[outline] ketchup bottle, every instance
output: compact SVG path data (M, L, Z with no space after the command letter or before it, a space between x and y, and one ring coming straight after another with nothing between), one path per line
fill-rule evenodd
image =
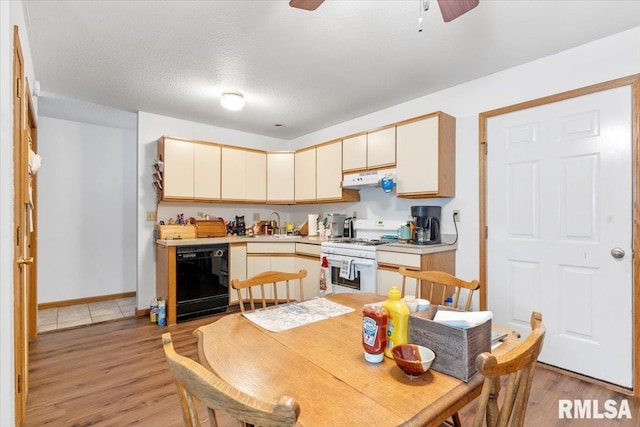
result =
M384 352L387 342L387 333L386 335L388 316L386 310L379 306L369 304L364 306L363 311L363 328L362 333L363 345L365 352L365 360L372 363L380 363L384 357Z

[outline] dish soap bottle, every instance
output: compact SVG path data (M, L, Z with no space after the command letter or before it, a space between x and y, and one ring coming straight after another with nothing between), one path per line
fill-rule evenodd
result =
M410 310L406 304L401 299L401 291L394 285L390 290L388 296L388 300L382 303L382 307L387 311L389 317L387 331L387 344L384 353L388 358L393 358L391 350L395 345L408 343L408 326Z

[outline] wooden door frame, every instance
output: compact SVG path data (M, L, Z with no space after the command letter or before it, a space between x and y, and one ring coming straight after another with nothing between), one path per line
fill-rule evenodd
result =
M30 255L35 259L29 268L29 286L27 290L26 311L27 309L27 327L28 337L31 341L37 337L37 317L38 313L37 294L37 271L38 259L37 254L38 250L38 211L37 206L38 194L37 175L32 175L30 179L30 184L32 191L33 206L32 211L33 226L29 235L28 244L30 248ZM30 146L34 152L38 152L37 116L34 105L32 101L30 87L28 78L25 78L25 86L26 112L27 116L25 125L29 136Z
M487 250L487 120L493 117L564 100L624 86L632 86L632 211L632 229L633 237L632 246L633 254L640 254L640 180L640 74L629 76L569 91L484 112L479 114L479 229L480 254L479 275L481 285L480 292L480 310L487 310ZM638 350L640 342L640 258L633 256L632 264L633 310L633 386L631 390L602 382L598 382L609 388L636 396L640 396L640 368L640 354Z
M23 208L20 201L24 199L23 191L24 187L20 166L25 159L23 145L26 104L25 105L24 62L19 36L18 26L14 26L13 67L13 168L14 209L13 222L14 233L13 276L13 291L14 299L13 306L14 328L14 365L15 417L16 425L20 425L26 412L26 383L28 371L26 360L28 356L27 347L28 348L25 324L25 304L26 296L23 289L22 270L23 266L19 265L17 261L23 254L18 252L21 246L19 242L25 232L20 227L23 215Z

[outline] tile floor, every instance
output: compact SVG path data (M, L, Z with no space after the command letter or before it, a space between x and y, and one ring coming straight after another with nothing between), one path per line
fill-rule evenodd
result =
M128 317L135 316L136 301L136 297L118 299L89 303L63 307L46 309L38 311L38 333L80 326Z

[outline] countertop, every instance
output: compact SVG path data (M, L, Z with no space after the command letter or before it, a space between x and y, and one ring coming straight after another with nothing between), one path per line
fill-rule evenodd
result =
M155 244L166 246L183 246L204 245L234 243L261 242L280 243L303 243L319 245L324 241L334 240L325 238L313 237L290 236L282 237L261 235L256 237L240 236L190 239L162 240L157 240ZM434 245L419 245L408 243L391 243L377 246L376 249L380 251L395 252L417 254L421 255L425 254L449 251L457 249L457 243L453 244L446 244L455 240L455 235L442 235L442 241L445 243Z

